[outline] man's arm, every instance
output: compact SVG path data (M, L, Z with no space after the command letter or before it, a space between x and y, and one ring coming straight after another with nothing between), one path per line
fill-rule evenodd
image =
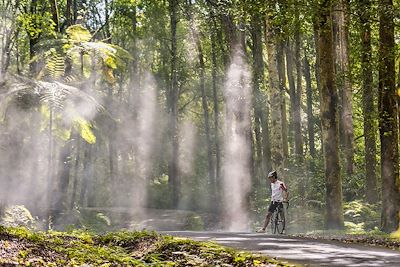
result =
M281 183L281 187L283 195L283 199L284 201L288 201L289 194L287 188L283 182Z

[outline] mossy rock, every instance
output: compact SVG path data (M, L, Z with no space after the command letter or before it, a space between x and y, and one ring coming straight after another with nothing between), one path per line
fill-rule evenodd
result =
M0 222L3 225L7 227L14 227L23 226L27 228L32 229L36 228L36 221L33 217L30 212L25 206L21 205L8 205L10 206L5 206L3 209L3 213L1 217Z

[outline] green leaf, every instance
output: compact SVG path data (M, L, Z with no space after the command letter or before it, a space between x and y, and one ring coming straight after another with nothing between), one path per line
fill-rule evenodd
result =
M111 57L107 57L105 61L105 65L110 68L112 69L116 69L117 67L117 65L115 59Z
M88 143L91 144L95 144L96 142L96 137L93 132L91 123L87 121L82 118L78 117L75 121L77 125L80 132L81 137Z

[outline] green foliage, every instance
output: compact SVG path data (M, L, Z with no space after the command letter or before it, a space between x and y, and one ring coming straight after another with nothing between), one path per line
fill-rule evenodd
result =
M358 200L355 200L344 204L344 216L346 229L353 231L363 231L371 230L379 226L380 222L380 213L378 204L374 205L369 204Z
M390 234L390 237L394 239L400 240L400 228L394 232Z
M91 40L92 39L92 35L86 28L79 24L75 25L73 25L67 28L66 31L68 39L68 40L74 44L78 44L83 42L87 42Z
M168 180L168 176L164 174L162 176L157 179L154 179L149 185L149 202L152 206L160 208L169 208L171 204L171 199L169 191Z
M204 230L204 223L202 217L197 214L193 213L187 217L185 225L185 230L190 230L199 231Z
M80 135L87 143L92 144L96 143L96 137L93 132L92 129L92 124L86 120L80 117L77 117L74 121L77 128L79 129Z
M43 14L37 13L31 14L33 13L24 13L20 14L17 20L19 23L21 28L25 30L28 35L31 39L38 39L41 35L50 36L55 36L55 24L52 20L52 15L48 12L44 12Z
M92 232L99 233L103 233L114 229L114 223L109 216L101 212L88 210L77 210L75 209L65 213L62 217L57 220L57 224L55 227L62 230L85 229Z

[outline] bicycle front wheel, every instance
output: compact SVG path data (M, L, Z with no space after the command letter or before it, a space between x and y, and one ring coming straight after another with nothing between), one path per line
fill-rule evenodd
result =
M272 234L276 234L277 229L276 224L278 218L277 217L277 212L275 211L272 215L270 220L271 230Z
M275 229L274 233L277 232L275 233L283 234L283 233L285 229L285 215L283 211L279 211L278 213L277 211L275 222Z

